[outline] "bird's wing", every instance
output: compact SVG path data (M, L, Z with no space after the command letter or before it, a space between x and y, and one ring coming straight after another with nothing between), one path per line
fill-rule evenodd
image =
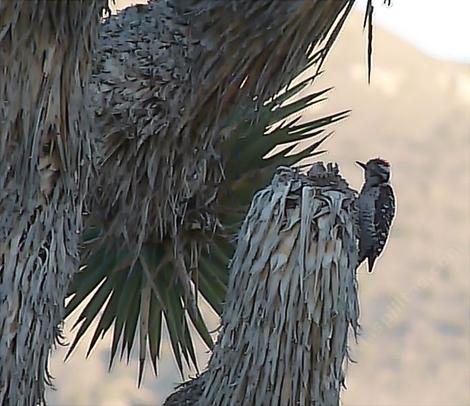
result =
M361 222L360 227L359 250L359 266L368 256L369 258L370 251L374 249L375 229L375 220L374 215L375 209L374 202L377 200L378 188L372 188L367 190L362 189L358 202L360 213Z
M387 240L391 224L395 214L395 198L391 186L387 184L379 186L379 192L376 200L375 214L376 233L378 234L376 240L378 245L376 248L377 256L379 256L383 249Z

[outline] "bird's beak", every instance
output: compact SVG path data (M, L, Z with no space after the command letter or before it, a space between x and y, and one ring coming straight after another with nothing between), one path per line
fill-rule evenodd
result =
M356 161L356 164L363 168L365 171L366 169L366 164L363 163L359 161Z

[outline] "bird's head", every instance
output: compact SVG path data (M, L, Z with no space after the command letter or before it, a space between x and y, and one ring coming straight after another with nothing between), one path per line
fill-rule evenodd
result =
M389 182L390 178L390 164L385 160L380 158L370 159L366 164L358 161L355 162L364 169L365 173L365 180L376 184Z

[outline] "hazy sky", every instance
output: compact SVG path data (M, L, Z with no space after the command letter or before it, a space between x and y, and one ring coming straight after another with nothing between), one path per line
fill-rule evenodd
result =
M384 27L395 34L412 43L424 52L434 57L470 63L470 0L392 0L392 7L383 6L383 0L374 0L375 7L374 18L375 23ZM116 8L120 9L130 4L142 3L146 0L116 0ZM357 0L356 7L360 9L365 9L366 0Z
M383 0L375 0L374 20L377 24L383 26L395 34L412 43L426 53L434 57L470 63L470 0L392 0L392 6L388 7L382 4ZM366 0L357 0L357 7L365 9Z

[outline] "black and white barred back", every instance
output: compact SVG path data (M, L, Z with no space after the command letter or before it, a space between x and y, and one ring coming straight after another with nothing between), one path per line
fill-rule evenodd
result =
M359 217L359 258L358 267L367 257L369 273L372 271L375 262L382 252L387 241L392 221L395 214L395 199L393 190L390 184L390 165L386 161L377 158L369 161L367 164L358 163L365 171L365 182L358 199Z

